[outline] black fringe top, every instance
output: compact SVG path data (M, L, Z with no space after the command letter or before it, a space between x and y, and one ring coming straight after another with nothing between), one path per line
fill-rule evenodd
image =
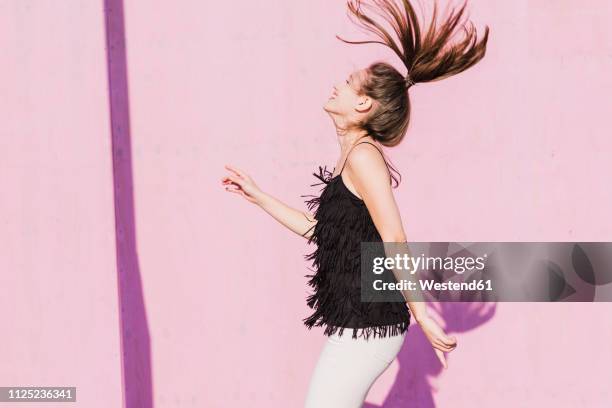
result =
M319 173L312 174L321 181L311 186L325 185L319 196L304 196L313 198L306 201L310 211L315 210L314 216L317 221L308 243L314 242L317 246L316 250L306 256L306 260L311 260L314 274L304 276L309 278L308 285L315 289L307 298L307 304L314 312L302 321L310 329L314 326L325 326L324 334L329 336L337 332L341 336L345 328L352 328L352 338L369 338L393 336L407 331L410 321L410 312L405 302L362 302L360 290L361 280L361 262L360 258L361 242L383 242L363 201L347 188L341 177L342 172L333 178L331 172L319 166Z

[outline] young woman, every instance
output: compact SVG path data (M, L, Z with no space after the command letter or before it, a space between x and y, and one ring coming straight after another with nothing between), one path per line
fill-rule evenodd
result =
M353 44L378 43L391 47L408 70L404 76L388 63L378 62L350 74L344 82L335 85L331 96L323 107L334 123L341 154L332 173L321 167L315 176L325 185L320 195L307 201L309 212L292 208L261 190L247 173L231 166L225 166L231 173L222 179L227 191L235 193L256 204L289 229L316 244L316 250L308 256L316 269L308 284L315 289L307 300L314 313L303 321L307 327L325 326L324 333L328 338L312 376L305 404L307 408L360 408L371 386L396 357L403 343L412 315L430 342L442 365L447 368L444 352L455 350L456 338L447 336L435 320L430 317L423 302L360 302L360 242L406 242L406 236L392 190L392 182L397 180L383 153L383 146L396 146L403 139L408 127L410 116L409 88L415 84L440 80L468 69L484 57L489 27L479 42L473 24L460 23L466 4L457 10L452 8L444 22L438 28L436 19L437 9L435 2L431 22L426 33L422 33L415 11L408 0L403 0L400 6L391 0L376 0L374 5L351 0L348 4L349 16L357 18L358 23L383 41L342 41ZM399 40L399 46L382 25L363 12L362 6L369 8L391 25ZM459 27L465 34L463 41L450 42Z

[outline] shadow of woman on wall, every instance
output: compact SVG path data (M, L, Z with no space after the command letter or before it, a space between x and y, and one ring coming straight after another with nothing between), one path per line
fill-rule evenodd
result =
M407 407L416 408L432 408L436 407L433 395L433 387L429 379L440 375L443 370L442 366L434 353L431 345L417 324L413 323L408 331L403 347L397 357L399 368L397 376L382 405L365 402L362 408L403 408ZM427 304L430 310L435 310L443 322L444 331L450 335L454 333L465 333L480 327L491 319L496 312L497 304L493 302L440 302ZM446 355L447 360L451 360L453 353ZM460 352L460 345L454 353ZM453 366L449 362L449 369Z

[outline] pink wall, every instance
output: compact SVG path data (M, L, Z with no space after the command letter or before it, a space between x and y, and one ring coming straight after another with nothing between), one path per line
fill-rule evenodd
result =
M300 195L310 193L311 173L319 163L333 164L337 152L333 128L322 107L333 83L355 67L361 67L379 56L395 61L391 54L374 46L348 46L335 39L334 34L360 35L347 20L343 1L200 2L130 1L126 10L139 250L153 341L153 377L156 401L162 406L205 406L296 407L303 402L308 380L324 340L320 330L308 332L300 323L307 314L304 253L312 249L255 207L224 192L219 183L225 162L244 168L265 189L296 206L302 206ZM406 142L390 152L405 179L397 194L410 240L552 240L610 240L612 229L607 213L612 204L612 190L605 188L610 171L610 113L612 32L607 23L612 17L609 1L594 1L582 6L570 1L483 1L471 1L471 16L479 27L487 23L492 28L488 57L471 71L443 82L413 87L414 119ZM424 408L430 398L441 406L599 406L612 401L606 378L612 359L612 329L600 326L611 314L610 304L499 304L490 320L475 313L444 316L458 333L460 346L450 357L450 371L441 373L414 325L399 362L373 389L368 400L379 405L391 389L389 400L418 399Z
M0 47L2 54L0 89L0 110L3 114L0 126L0 227L0 285L3 289L0 304L2 318L0 386L77 386L77 407L96 408L121 407L122 394L115 258L113 194L104 38L104 22L101 3L72 0L58 2L18 0L0 3Z
M374 45L348 46L333 37L364 38L345 16L345 1L179 2L132 0L124 4L135 242L150 339L150 374L156 407L300 407L324 338L319 328L308 332L300 321L308 312L305 302L307 265L301 256L313 249L253 206L222 190L223 163L232 163L249 172L263 188L295 206L303 206L300 195L313 193L311 172L320 164L333 165L337 152L333 126L322 108L332 85L351 70L381 58L397 64L392 54ZM609 179L612 46L612 6L603 0L582 5L568 1L471 1L469 11L478 28L488 24L492 28L487 57L473 69L443 82L412 87L413 119L406 142L389 152L404 179L396 194L410 241L610 241L612 226L608 214L612 201ZM84 407L119 407L120 373L113 207L113 187L102 4L73 1L59 5L15 1L9 11L0 13L0 42L18 64L3 66L2 109L13 112L2 125L1 175L5 200L0 200L3 234L2 283L13 288L1 299L9 324L0 344L9 356L0 373L0 384L77 383ZM459 338L459 347L449 356L449 370L442 373L417 326L412 326L400 357L369 394L370 406L397 406L402 401L418 401L417 407L520 406L606 406L612 402L608 376L612 362L610 304L501 304L481 308L469 304L439 310L450 332ZM59 331L50 318L60 319L65 328Z

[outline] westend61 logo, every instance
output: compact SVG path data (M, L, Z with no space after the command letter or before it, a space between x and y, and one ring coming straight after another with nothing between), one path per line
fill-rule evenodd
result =
M583 302L612 301L612 242L481 242L471 243L437 242L414 243L362 242L361 247L361 278L360 289L362 302L445 301L459 302L488 301L515 301L541 302L578 301Z

